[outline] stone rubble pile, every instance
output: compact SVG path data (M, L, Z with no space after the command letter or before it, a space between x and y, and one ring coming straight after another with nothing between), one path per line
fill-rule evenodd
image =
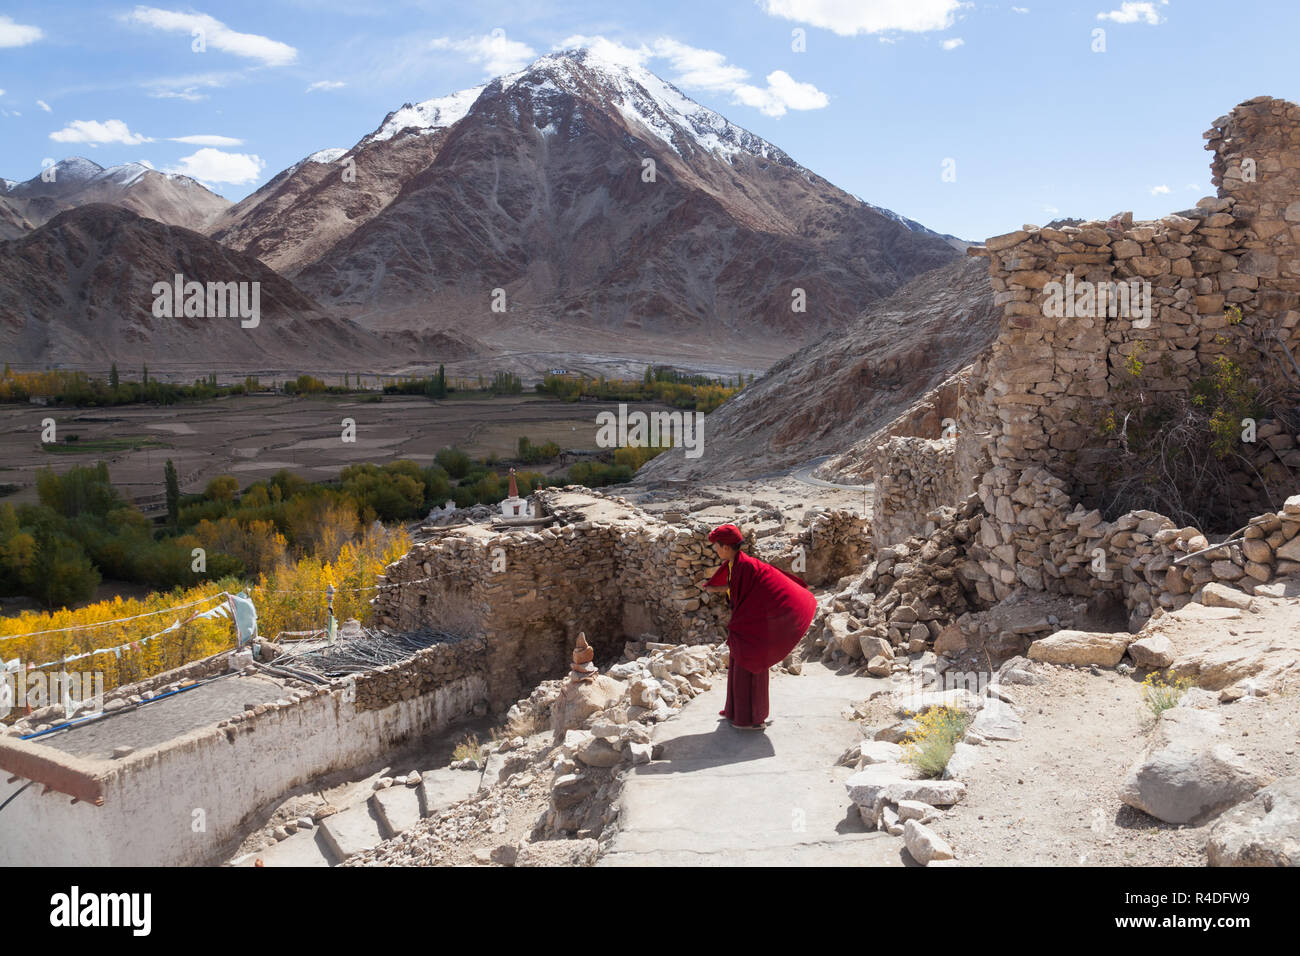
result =
M982 525L977 502L972 495L959 508L945 507L930 513L926 535L877 549L874 561L831 599L818 633L811 632L810 651L822 651L822 660L863 660L873 676L885 676L908 667L904 655L929 650L946 625L965 613L988 606L981 595L981 585L987 585L987 577L978 564L966 558L966 551Z

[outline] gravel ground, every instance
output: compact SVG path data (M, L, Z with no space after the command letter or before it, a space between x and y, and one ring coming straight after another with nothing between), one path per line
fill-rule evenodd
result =
M1006 686L1021 714L1025 731L1021 741L989 742L981 746L981 758L967 776L967 797L932 826L952 844L960 865L1141 866L1205 866L1205 846L1212 824L1196 827L1167 824L1122 803L1117 795L1129 767L1143 749L1154 727L1153 716L1143 703L1139 681L1110 670L1093 676L1090 671L1036 664L1047 677L1046 684ZM1223 741L1230 744L1253 766L1274 777L1300 773L1297 738L1300 728L1300 696L1289 694L1281 697L1248 699L1229 704L1209 703L1226 720ZM872 728L890 722L883 699L868 703L865 724Z

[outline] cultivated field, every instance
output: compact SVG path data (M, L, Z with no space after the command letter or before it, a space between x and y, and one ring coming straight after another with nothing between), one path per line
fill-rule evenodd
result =
M143 498L163 492L163 463L170 458L178 470L183 492L199 492L216 475L233 474L244 485L286 468L310 480L331 479L347 464L408 459L428 465L441 448L454 444L474 456L513 456L519 436L527 436L535 445L551 440L565 449L595 450L598 411L617 410L617 403L590 401L570 403L535 395L434 400L388 395L376 404L348 396L291 397L280 395L249 395L185 405L71 409L25 405L0 405L0 484L17 484L22 490L0 501L34 501L37 470L51 465L60 473L73 465L107 461L114 484L132 497ZM57 445L41 445L43 419L55 419ZM355 422L355 442L343 442L343 421L349 418ZM646 411L665 407L646 403L635 406Z

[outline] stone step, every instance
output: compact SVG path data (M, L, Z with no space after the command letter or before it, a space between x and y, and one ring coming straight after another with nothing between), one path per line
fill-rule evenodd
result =
M261 859L264 867L330 867L335 861L319 826L309 830L299 830L285 839L269 847L246 855L232 862L233 867L254 867L257 859Z
M370 802L380 821L386 838L391 838L410 828L422 818L422 801L418 788L401 785L377 791L370 797Z
M366 801L325 818L318 824L325 841L336 860L343 861L354 854L370 848L383 841L385 837L381 823L370 802Z
M478 788L480 773L476 771L456 770L442 768L423 772L418 788L423 816L433 815L474 794Z

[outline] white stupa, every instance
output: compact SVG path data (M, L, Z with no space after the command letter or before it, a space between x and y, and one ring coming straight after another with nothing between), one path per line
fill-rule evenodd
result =
M501 512L504 517L511 518L530 518L535 516L533 507L528 501L519 496L515 473L515 469L511 467L509 475L509 496L501 502Z

